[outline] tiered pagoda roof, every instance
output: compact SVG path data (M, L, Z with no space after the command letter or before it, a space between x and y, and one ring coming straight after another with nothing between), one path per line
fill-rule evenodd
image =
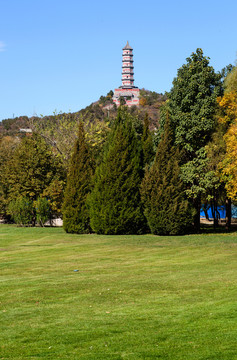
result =
M134 49L130 46L128 40L126 46L121 50L127 50L125 49L132 50Z

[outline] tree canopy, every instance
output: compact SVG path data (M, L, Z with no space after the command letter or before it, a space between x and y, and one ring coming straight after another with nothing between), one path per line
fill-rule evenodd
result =
M206 184L210 185L210 178L211 174L206 172L205 162L207 162L207 158L205 146L207 145L215 128L216 122L215 116L217 105L216 98L222 94L221 78L220 74L215 73L213 67L209 65L209 59L203 53L202 49L198 49L186 59L187 63L182 66L178 71L177 76L173 82L173 86L168 96L167 109L170 117L171 125L174 131L175 143L183 150L182 165L182 178L187 187L187 193L195 202L197 216L196 219L196 227L199 228L200 219L199 216L199 211L201 195L207 192Z
M236 200L237 198L237 69L235 66L232 71L227 75L225 82L225 87L224 96L218 98L218 103L222 111L219 117L220 123L225 125L227 129L224 138L225 143L226 147L226 152L224 157L219 166L222 176L222 180L224 181L227 194L231 199Z
M198 49L186 59L187 63L182 66L178 71L177 76L173 82L173 86L168 97L168 101L171 120L175 133L175 142L185 150L188 158L193 158L197 150L206 145L211 135L215 125L216 98L220 95L222 90L220 81L221 75L216 73L211 65L209 65L209 59L203 55L202 49Z
M33 135L22 139L14 151L13 155L5 165L5 173L7 193L7 203L20 197L28 198L32 201L36 201L40 197L48 195L48 200L52 203L59 201L60 197L62 201L62 195L65 179L65 171L59 158L53 154L52 150L46 143L43 138L35 134ZM54 198L54 193L50 190L56 182L61 185L60 194L56 194L57 199ZM56 213L61 211L57 208ZM59 205L61 209L61 204Z

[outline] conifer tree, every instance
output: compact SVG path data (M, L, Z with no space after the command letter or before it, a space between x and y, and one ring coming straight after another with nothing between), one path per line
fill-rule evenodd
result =
M147 112L145 115L144 122L142 138L143 159L143 162L144 166L150 164L154 158L155 153L154 150L153 142L150 130L149 129L149 120Z
M156 156L153 164L150 169L146 168L145 176L142 182L141 193L145 209L145 213L150 229L153 234L166 235L183 234L190 228L192 221L192 213L190 205L186 198L184 185L180 177L180 168L179 163L181 156L179 149L173 145L173 135L170 126L169 121L166 121L165 128L161 140L158 146Z
M69 233L86 233L90 232L89 217L89 212L86 203L87 196L91 189L91 181L93 174L93 168L89 150L85 140L84 128L81 122L79 126L78 138L75 144L70 163L63 206L63 226L65 231Z
M134 130L131 119L126 110L120 108L117 117L107 141L102 160L96 171L95 176L94 187L89 198L91 225L93 230L100 234L132 234L144 232L146 221L143 215L139 190L143 173L142 169L141 150L141 145Z

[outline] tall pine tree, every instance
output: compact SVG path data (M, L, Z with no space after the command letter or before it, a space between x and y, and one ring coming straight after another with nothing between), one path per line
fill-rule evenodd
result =
M153 164L150 169L146 168L145 176L142 182L141 193L145 209L145 213L150 229L153 234L168 235L182 234L188 231L191 227L193 214L189 203L185 195L185 188L180 176L180 168L179 163L181 156L179 149L173 145L173 135L170 127L169 120L167 120L161 140L158 146L156 156Z
M142 169L141 150L141 145L137 137L130 117L124 109L119 109L118 116L113 126L106 145L102 161L98 167L95 174L94 188L89 198L91 225L93 230L100 234L134 234L144 232L146 221L143 215L139 190L143 173Z
M84 128L82 123L80 123L77 141L76 141L71 159L67 181L63 206L63 226L65 231L69 233L86 233L90 232L89 217L89 212L86 204L87 196L91 189L91 181L93 174L93 168L89 150L85 140Z

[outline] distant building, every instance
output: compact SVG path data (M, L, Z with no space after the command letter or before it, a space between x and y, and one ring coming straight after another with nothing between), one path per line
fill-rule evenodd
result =
M139 91L138 87L134 86L134 78L133 55L133 49L132 49L127 40L127 42L126 46L121 50L123 50L122 57L122 86L114 90L113 102L117 105L119 106L120 104L120 98L123 98L125 101L127 106L138 105L139 105Z
M19 132L27 134L32 134L32 129L28 128L22 128L18 130L20 131Z

